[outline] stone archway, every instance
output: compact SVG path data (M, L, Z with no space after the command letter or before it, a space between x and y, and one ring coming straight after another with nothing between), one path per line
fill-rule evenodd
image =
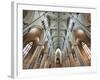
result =
M55 52L55 67L61 67L62 61L62 54L60 49L58 47Z

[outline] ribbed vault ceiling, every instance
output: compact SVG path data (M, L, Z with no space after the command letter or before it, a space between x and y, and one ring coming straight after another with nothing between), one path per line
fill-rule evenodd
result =
M50 27L50 31L52 38L53 44L55 48L59 48L62 49L64 44L65 38L67 34L67 21L70 15L71 14L67 13L62 12L64 13L60 12L49 12L47 15L49 19L48 20L50 24L49 27Z
M34 25L40 26L40 29L41 27L44 31L46 35L46 38L49 38L46 40L49 40L48 43L50 45L49 47L53 46L53 49L56 50L57 48L61 49L62 52L64 48L66 48L68 37L70 37L70 36L69 33L70 35L69 30L71 31L76 29L74 28L79 28L80 25L81 27L81 28L87 32L87 35L89 38L90 34L90 25L91 27L90 22L91 24L90 18L90 14L84 14L84 13L79 15L79 13L65 12L58 12L54 11L56 12L48 11L50 12L46 11L36 11L28 10L24 10L23 13L23 33L24 35L29 32L30 29L34 28ZM84 29L85 26L88 29ZM78 25L74 27L73 27L74 25ZM46 32L47 30L47 34ZM52 44L51 42L52 40Z

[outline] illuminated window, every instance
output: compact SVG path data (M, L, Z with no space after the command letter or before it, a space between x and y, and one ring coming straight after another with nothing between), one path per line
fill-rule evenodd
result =
M33 43L34 42L30 42L24 47L23 51L23 55L24 59L29 52L32 47Z

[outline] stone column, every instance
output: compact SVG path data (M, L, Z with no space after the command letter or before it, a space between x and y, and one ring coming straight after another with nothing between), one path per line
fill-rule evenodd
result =
M74 56L75 66L80 66L80 59L82 63L82 60L81 60L79 55L80 51L77 44L75 40L75 36L73 32L72 33L71 40L72 46L75 52L75 58ZM76 51L76 49L77 49L77 50Z
M68 53L70 62L70 66L74 66L75 64L72 54L71 49L68 49Z
M70 67L70 63L69 56L66 57L65 65L66 67Z
M40 64L40 68L43 68L48 55L47 53L44 53L42 60Z
M32 56L28 62L26 66L27 68L32 68L32 66L34 65L38 55L39 56L41 52L42 48L41 46L38 46ZM32 64L32 65L31 64ZM30 66L31 65L31 66Z
M74 48L75 53L79 60L81 66L84 66L83 58L79 49L77 43L76 45L75 43Z
M44 67L44 68L48 68L49 66L50 58L48 57L45 62Z
M40 54L37 58L33 67L34 68L39 68L40 64L41 63L40 58L43 58L43 56L41 54L40 52ZM41 56L42 57L40 57L40 56ZM43 59L41 59L41 60L42 60Z

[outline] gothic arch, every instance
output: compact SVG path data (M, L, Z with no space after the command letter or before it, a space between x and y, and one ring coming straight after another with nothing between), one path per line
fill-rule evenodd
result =
M62 54L60 49L58 47L55 52L55 61L56 65L57 63L61 64L62 62Z

